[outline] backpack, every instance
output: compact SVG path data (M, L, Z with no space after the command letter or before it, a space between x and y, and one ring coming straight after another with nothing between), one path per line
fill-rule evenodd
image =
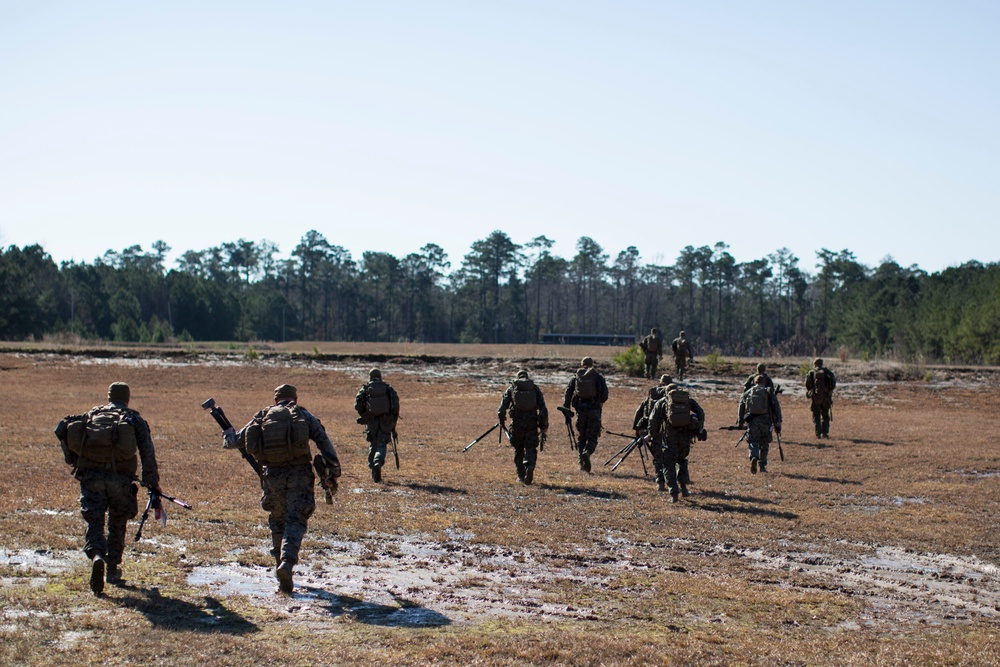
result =
M768 389L763 386L755 385L749 391L746 403L748 415L762 415L768 413L769 403Z
M669 392L666 396L666 420L669 426L683 428L688 427L692 424L690 398L687 391L680 389L676 389Z
M388 385L381 381L375 381L367 384L365 389L367 417L379 417L388 414L392 412L392 407L388 389Z
M514 411L520 413L534 413L537 409L536 387L532 380L528 379L519 379L512 383L513 390L512 395L512 400Z
M598 394L598 386L597 373L595 369L591 367L584 369L577 370L576 394L580 400L587 401L597 398Z
M644 349L645 352L650 353L659 353L660 349L660 341L658 337L654 336L647 337L646 347Z
M819 368L814 371L814 376L813 393L814 397L822 399L828 397L832 392L832 385L831 378L828 371L824 368Z
M291 402L284 405L275 405L266 409L262 417L253 421L248 427L246 433L246 450L265 465L276 465L289 464L302 460L307 462L310 454L309 445L309 425L297 404Z
M137 442L134 425L129 421L130 411L108 405L93 410L82 419L68 422L66 433L66 443L69 450L83 458L99 464L126 462L137 454Z

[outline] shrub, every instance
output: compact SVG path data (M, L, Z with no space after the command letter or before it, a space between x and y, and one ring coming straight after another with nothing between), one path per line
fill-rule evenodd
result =
M259 354L252 345L249 345L246 352L246 358L251 361L255 361L259 358Z
M637 344L617 354L613 358L613 362L619 370L627 375L639 377L643 377L645 369L645 355Z
M713 350L706 354L704 360L704 365L713 372L721 369L723 365L727 363L726 361L718 350Z

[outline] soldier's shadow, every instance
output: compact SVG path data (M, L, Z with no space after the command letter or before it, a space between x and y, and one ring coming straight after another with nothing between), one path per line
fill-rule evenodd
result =
M240 635L248 635L259 631L258 626L237 613L227 608L218 600L210 596L204 596L200 604L161 595L157 586L148 589L126 584L118 587L124 594L119 600L120 604L143 614L154 627L175 631L186 631Z
M424 491L433 494L449 494L468 495L468 490L448 486L432 484L423 484L411 482L399 485L417 491Z
M854 480L850 480L843 478L839 479L828 477L820 477L782 472L782 476L794 479L819 482L834 483L848 485L862 486L862 482Z
M422 606L410 600L390 593L396 604L392 605L370 602L351 596L337 595L315 587L306 589L318 599L325 601L330 617L350 619L363 624L387 627L439 627L450 625L452 621L445 615Z
M758 516L768 516L786 519L797 519L798 515L792 512L761 508L760 505L775 505L775 501L755 497L729 494L711 491L700 491L697 496L689 499L689 503L692 507L718 513L734 513ZM703 502L700 498L709 498L724 502Z
M622 500L628 497L624 495L616 492L603 491L590 488L571 486L547 484L539 484L538 487L542 489L555 491L564 493L568 495L577 495L608 500Z

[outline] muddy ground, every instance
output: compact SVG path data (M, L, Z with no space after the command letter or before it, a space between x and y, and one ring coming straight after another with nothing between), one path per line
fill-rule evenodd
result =
M108 638L108 629L163 629L156 655L162 664L184 664L184 646L219 664L249 664L256 651L281 639L278 661L299 659L294 639L301 632L338 650L346 665L389 660L415 664L995 664L1000 654L1000 540L996 528L1000 498L995 412L1000 396L1000 371L980 368L924 367L828 360L839 379L831 439L816 440L802 386L802 360L768 360L782 389L784 462L774 446L768 474L751 475L738 432L718 429L735 421L739 387L753 363L694 368L686 384L708 414L709 441L696 443L691 456L692 495L673 506L634 455L613 472L601 464L629 441L604 434L590 475L580 471L555 407L582 350L509 349L503 358L455 349L415 355L371 349L327 354L268 351L253 362L237 352L0 352L0 377L8 405L0 440L0 526L5 539L0 556L4 664L66 664L96 652L106 662L152 659L151 653L122 648ZM97 598L89 594L75 484L51 432L61 416L97 405L115 380L131 383L134 407L152 424L164 490L194 504L192 512L170 506L167 527L147 523L142 541L127 545L124 584ZM298 386L300 402L323 419L345 465L341 488L331 506L320 501L304 545L293 597L275 596L256 477L235 452L221 450L218 427L198 405L211 396L241 425L284 381ZM553 413L550 436L531 487L517 484L509 449L490 436L463 454L462 448L493 423L503 386L519 366L529 366ZM353 396L375 363L401 396L400 468L389 465L379 486L368 475L365 444L353 413ZM594 351L612 392L603 417L607 430L626 433L649 382L615 373L607 348ZM361 643L378 649L350 654Z

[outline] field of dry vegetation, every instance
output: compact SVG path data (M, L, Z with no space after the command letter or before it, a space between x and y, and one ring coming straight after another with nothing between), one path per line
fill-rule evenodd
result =
M756 360L695 367L688 385L708 415L709 440L695 444L691 455L692 495L673 506L634 456L614 472L600 465L628 441L605 434L591 476L580 471L555 407L580 356L592 353L610 383L605 428L626 433L649 382L615 373L609 348L340 346L261 349L253 360L240 350L6 350L0 353L0 376L7 403L0 436L0 638L0 665L191 665L326 664L375 665L988 665L1000 663L1000 473L996 444L1000 373L997 369L923 368L827 360L840 379L829 440L815 440L799 371L806 359L769 360L774 379L782 385L784 463L773 447L769 474L750 475L738 432L717 430L734 422L740 384ZM147 523L141 542L127 542L123 587L109 586L100 598L89 592L78 491L51 432L60 418L102 402L111 381L129 382L134 406L151 424L165 491L194 504L193 512L170 506L168 526ZM257 478L236 452L222 450L219 428L199 404L212 396L238 426L269 402L275 385L296 384L300 402L323 420L345 466L340 489L331 506L319 502L303 547L292 597L276 596ZM462 448L494 422L503 387L522 364L532 370L555 417L531 487L517 484L510 450L491 436L463 454ZM382 485L372 483L352 398L374 363L401 395L400 468L387 467Z

